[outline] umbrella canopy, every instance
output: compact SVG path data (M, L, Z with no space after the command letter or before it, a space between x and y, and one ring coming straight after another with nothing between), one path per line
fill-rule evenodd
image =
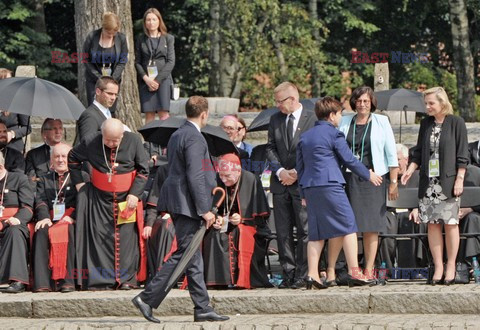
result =
M248 128L248 132L267 130L269 126L270 122L270 117L280 110L276 107L272 107L274 108L269 108L262 111L257 115ZM312 98L308 99L303 99L299 101L303 106L304 109L310 110L314 110L315 104L318 98Z
M167 147L169 139L174 132L186 122L186 118L174 117L170 117L165 120L155 120L147 124L138 130L142 135L146 141L158 144L162 147ZM234 153L238 155L239 153L235 145L231 141L228 136L221 127L210 125L206 125L201 131L207 142L210 154L216 157L228 153Z
M426 112L423 93L405 89L401 88L399 89L392 89L388 90L380 91L374 93L377 98L377 108L381 110L413 111L422 113Z
M59 119L70 119L77 120L85 109L84 105L79 101L77 97L64 87L55 83L35 77L14 77L0 80L0 110L7 111L14 113L35 116Z

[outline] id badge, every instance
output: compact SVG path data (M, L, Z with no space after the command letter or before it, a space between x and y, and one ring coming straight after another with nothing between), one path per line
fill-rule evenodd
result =
M440 176L439 161L438 159L430 159L429 162L429 177L436 177Z
M261 177L261 181L263 188L269 188L270 186L270 180L272 173L273 172L269 170L265 170L262 174Z
M149 78L154 79L155 79L158 74L158 68L155 66L148 66L147 69L147 71Z
M112 70L110 67L102 67L101 72L102 72L102 76L111 76Z
M220 233L225 233L227 231L228 227L229 219L228 215L223 217L222 227L220 229Z
M63 216L65 212L65 204L63 203L55 203L53 206L53 221L57 221L61 219Z

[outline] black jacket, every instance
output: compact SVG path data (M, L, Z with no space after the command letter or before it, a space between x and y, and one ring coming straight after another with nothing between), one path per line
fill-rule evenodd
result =
M159 42L158 49L153 49L149 44L147 35L142 35L137 41L135 45L135 66L140 84L145 84L142 77L147 74L147 69L151 57L153 62L154 61L158 71L158 74L155 80L160 83L170 76L175 64L174 36L167 34L165 36L161 35Z
M468 143L466 126L463 118L453 115L447 115L444 120L439 142L440 182L443 192L447 198L453 198L453 188L458 168L466 168L469 162ZM430 138L434 124L434 116L429 116L421 121L417 144L414 150L411 161L417 164L420 168L420 178L418 195L419 199L424 197L429 184L428 169L430 154Z

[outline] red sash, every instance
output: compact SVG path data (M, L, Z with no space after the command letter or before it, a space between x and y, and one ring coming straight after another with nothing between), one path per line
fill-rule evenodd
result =
M67 272L66 266L67 264L67 256L69 238L68 235L69 222L60 222L64 217L69 216L73 213L74 209L75 208L71 207L66 209L64 214L59 221L49 228L48 233L50 243L49 264L50 269L51 267L52 273L51 278L54 280L58 280L66 278ZM53 216L52 211L50 211L52 218Z
M256 228L252 226L248 226L243 224L238 224L239 234L238 261L239 276L238 274L237 286L249 289L251 288L250 278L251 262L254 251L255 240L254 236L256 232Z
M92 167L92 171L91 180L92 184L98 189L103 191L112 192L122 192L129 191L134 180L136 175L136 171L131 172L123 174L111 174L111 182L108 182L109 178L109 175L101 172Z
M4 226L3 222L11 217L12 217L18 212L18 208L12 207L8 207L3 210L3 215L4 216L0 217L0 231L2 231L4 227Z
M144 222L143 211L143 204L141 200L139 200L136 210L137 210L136 219L137 226L139 237L140 261L140 265L139 269L137 273L137 280L141 282L145 281L147 278L147 252L144 238L143 237Z

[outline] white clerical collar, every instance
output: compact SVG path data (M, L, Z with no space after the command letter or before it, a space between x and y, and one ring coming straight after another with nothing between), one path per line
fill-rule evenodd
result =
M199 126L199 125L194 122L190 120L186 120L189 122L193 124L200 133L201 131L201 130Z
M93 103L104 115L107 119L111 118L111 114L109 109L105 107L101 104L95 99L93 102Z

